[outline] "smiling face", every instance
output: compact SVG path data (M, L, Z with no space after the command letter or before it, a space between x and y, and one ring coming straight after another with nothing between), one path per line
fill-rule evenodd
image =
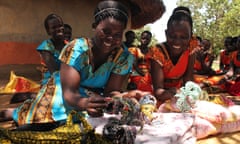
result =
M165 32L168 45L171 51L175 52L173 53L178 53L178 54L182 52L188 48L191 36L191 28L190 24L186 21L173 21L169 26Z
M119 21L115 19L110 17L103 20L96 26L95 31L95 35L93 41L94 39L95 45L96 47L102 51L100 52L107 53L111 52L114 48L119 47L121 46L123 33L125 29L126 28L124 23L122 23Z
M63 40L64 38L64 29L63 22L56 18L57 19L53 18L55 19L51 19L47 22L48 26L48 27L47 31L50 36L53 36L51 37L55 40Z

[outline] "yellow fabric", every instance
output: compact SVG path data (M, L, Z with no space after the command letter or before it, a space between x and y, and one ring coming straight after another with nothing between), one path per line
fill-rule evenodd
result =
M31 92L36 93L38 92L40 88L40 84L38 84L38 83L24 77L15 75L14 71L11 71L10 75L10 79L6 86L1 88L0 89L0 94L7 94L16 93Z
M46 131L42 132L36 131L13 131L5 129L0 129L0 143L4 143L3 142L7 143L11 142L16 143L32 144L53 143L64 143L62 144L69 143L74 144L76 143L81 144L81 143L88 144L110 144L110 142L106 140L100 135L95 133L92 127L84 117L80 116L76 111L72 111L68 116L66 124L55 129L51 131ZM74 124L72 118L73 115L77 115L81 122L83 128L81 131L81 128L79 124Z

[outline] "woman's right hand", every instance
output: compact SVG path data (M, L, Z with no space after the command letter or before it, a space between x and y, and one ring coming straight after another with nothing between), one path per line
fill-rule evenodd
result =
M106 98L100 96L97 96L93 97L83 98L85 102L84 101L85 108L89 115L93 117L98 117L103 116L104 109L108 106L108 100L107 102Z

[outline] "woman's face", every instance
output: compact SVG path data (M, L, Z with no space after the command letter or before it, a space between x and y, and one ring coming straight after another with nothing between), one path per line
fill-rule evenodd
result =
M188 48L189 46L189 42L191 38L191 28L190 24L186 21L173 21L171 25L169 26L165 32L168 45L170 48L172 50L176 52L182 52Z
M208 51L210 49L211 45L210 41L204 39L202 42L202 46L204 47L204 51Z
M102 21L97 25L95 29L95 33L94 40L97 48L101 49L102 52L106 53L110 52L115 48L120 46L122 42L122 38L124 31L126 27L125 27L124 23L121 22L113 18L108 18Z
M63 22L58 19L52 19L48 21L48 28L49 26L48 30L48 34L55 40L63 40L64 38L64 29Z
M64 29L64 39L68 41L70 41L72 36L72 30L70 28L66 27Z
M143 33L141 36L140 43L141 41L141 45L148 46L151 41L151 35L150 35L147 33Z

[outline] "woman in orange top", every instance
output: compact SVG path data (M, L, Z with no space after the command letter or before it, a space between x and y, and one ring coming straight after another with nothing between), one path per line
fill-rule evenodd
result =
M240 96L240 35L237 39L236 46L237 50L232 53L232 60L230 64L230 68L228 72L227 71L226 76L228 79L227 83L228 87L227 86L227 91L232 95Z
M152 87L152 83L150 71L150 60L149 49L150 49L149 45L151 41L152 35L153 34L149 31L143 31L141 35L141 40L140 38L141 45L138 47L133 47L129 48L130 53L132 53L135 57L135 63L134 63L132 72L130 76L130 82L136 84L138 90L150 92L152 93L153 91Z
M240 35L237 39L236 46L237 50L233 52L232 53L232 60L230 64L230 69L227 74L230 76L235 77L239 77L240 73Z
M228 36L230 37L226 37L224 41L224 51L223 49L220 53L220 69L222 72L226 72L228 71L230 67L230 63L232 59L232 54L234 50L234 47L232 45L232 37Z
M194 73L196 74L209 76L214 75L217 73L210 67L212 67L213 59L214 61L214 57L211 53L207 52L210 50L211 46L210 40L206 39L203 39L201 43L202 48L203 49L199 51L196 55L196 59L194 65Z
M179 88L188 81L193 81L193 69L195 57L195 51L198 49L193 49L198 46L198 42L197 38L193 39L192 34L192 19L190 10L186 7L178 7L174 9L173 13L170 17L167 24L167 28L165 32L167 41L155 47L151 51L152 58L151 61L151 73L154 90L154 94L158 101L161 103L172 98L176 93Z

